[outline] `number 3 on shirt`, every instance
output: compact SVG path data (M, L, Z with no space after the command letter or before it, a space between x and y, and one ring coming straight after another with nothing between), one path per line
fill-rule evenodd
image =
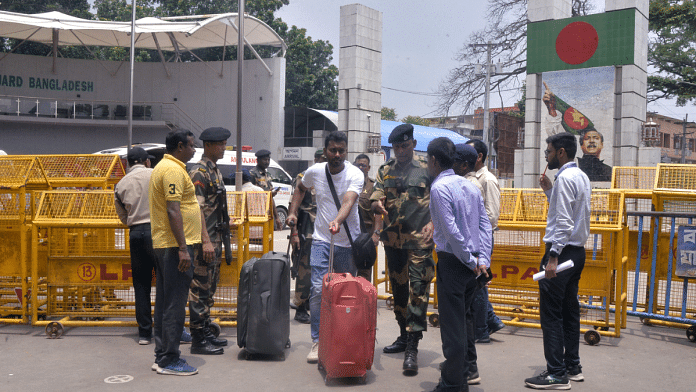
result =
M176 194L176 188L175 184L169 184L169 194L173 194L172 195Z

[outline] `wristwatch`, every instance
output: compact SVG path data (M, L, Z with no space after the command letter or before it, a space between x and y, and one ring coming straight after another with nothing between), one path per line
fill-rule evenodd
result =
M550 251L549 254L550 257L558 258L559 254L558 253L554 251Z
M381 234L381 230L374 230L374 234L380 235Z

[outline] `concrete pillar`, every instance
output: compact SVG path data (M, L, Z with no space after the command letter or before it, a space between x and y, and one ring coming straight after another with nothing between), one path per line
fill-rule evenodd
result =
M338 110L338 129L348 133L348 160L353 161L358 154L367 153L367 143L368 135L380 135L382 61L382 13L360 4L350 4L340 8L340 20ZM378 168L381 163L380 154L369 154L372 168Z

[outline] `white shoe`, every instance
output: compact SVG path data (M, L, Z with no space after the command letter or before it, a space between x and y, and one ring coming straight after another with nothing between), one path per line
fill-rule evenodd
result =
M312 346L311 350L307 357L307 362L310 363L317 363L318 361L318 346L319 346L318 342L314 342Z
M153 362L152 368L151 366L152 371L157 371L161 368L159 366L156 362L154 364Z

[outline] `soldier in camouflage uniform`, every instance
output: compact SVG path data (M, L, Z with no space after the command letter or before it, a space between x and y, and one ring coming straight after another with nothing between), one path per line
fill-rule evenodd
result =
M209 328L210 322L210 309L214 304L214 296L219 278L222 247L223 214L228 214L226 202L226 194L222 175L216 164L217 160L222 158L224 154L227 140L231 134L226 128L209 128L201 133L200 138L204 144L204 151L201 160L192 167L189 173L196 192L196 196L205 220L205 225L215 252L215 259L209 263L204 260L200 244L194 248L193 273L188 299L189 303L190 329L192 337L191 354L207 354L214 355L223 353L223 346L227 345L227 339L216 338Z
M394 310L400 329L400 335L393 344L384 348L385 353L406 352L403 367L405 375L415 375L418 371L417 358L417 348L423 332L427 329L426 314L429 297L430 283L434 276L435 269L432 254L434 246L432 240L433 225L430 218L429 203L430 199L429 190L431 180L427 170L427 162L421 158L414 157L416 142L413 138L413 126L409 124L401 124L393 130L388 140L392 145L393 157L380 167L375 180L374 190L370 198L375 215L381 214L387 227L380 232L380 227L375 227L373 241L381 240L383 242L394 302Z
M257 186L261 187L265 191L271 192L272 196L271 200L272 204L272 210L274 221L274 226L275 230L282 230L281 222L279 221L273 197L275 197L278 191L273 189L272 181L270 176L267 171L270 164L270 157L271 151L263 149L255 153L257 160L257 164L254 168L250 169L250 173L255 180Z
M297 258L296 269L296 276L295 297L293 301L297 307L294 319L301 323L310 324L309 305L308 300L311 288L311 277L310 258L312 241L312 237L317 208L316 199L314 188L310 188L309 192L307 192L299 207L298 218L298 225L291 228L291 241L293 248L293 260ZM314 159L314 163L325 162L322 148L315 152ZM295 179L292 184L294 190L297 184L305 174L302 171Z

